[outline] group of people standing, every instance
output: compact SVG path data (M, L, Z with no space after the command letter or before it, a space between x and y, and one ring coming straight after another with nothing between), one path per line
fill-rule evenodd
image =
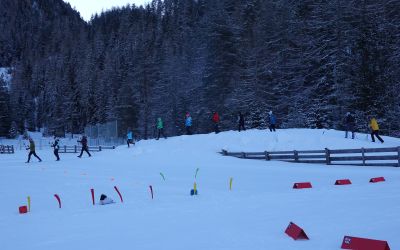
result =
M29 163L32 155L36 157L39 161L40 162L42 161L40 157L37 155L35 150L36 148L34 140L31 138L29 138L29 146L25 149L29 150L28 159L26 163ZM76 156L80 158L81 158L83 154L83 152L86 152L90 158L91 156L89 150L87 137L86 136L82 136L81 140L76 141L80 143L81 143L82 146L80 155ZM53 152L56 158L56 161L60 161L59 152L60 145L59 144L59 140L58 138L54 138L54 142L51 145L52 149L53 147Z
M347 112L345 118L344 117L345 129L345 138L349 138L348 137L349 132L351 132L352 136L351 138L354 139L355 137L356 125L356 121L354 116L349 112ZM376 118L372 117L370 120L369 125L370 130L371 128L371 136L372 142L375 142L375 137L382 143L384 143L384 141L379 135L379 126L377 121Z

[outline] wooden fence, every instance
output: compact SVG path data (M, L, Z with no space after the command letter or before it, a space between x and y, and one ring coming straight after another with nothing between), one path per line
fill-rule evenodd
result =
M332 165L350 165L373 166L391 166L400 167L400 147L392 147L390 148L372 148L350 149L338 149L312 150L275 151L253 152L229 152L223 149L221 153L226 156L230 156L247 159L272 160L278 160L297 163L312 163Z
M60 146L59 153L78 153L81 151L82 147L83 146L76 146L78 145L72 146L67 146L63 145L65 146ZM115 146L89 146L89 151L92 151L99 152L106 149L115 149Z
M0 145L0 154L14 154L15 150L14 152L14 146L12 145Z

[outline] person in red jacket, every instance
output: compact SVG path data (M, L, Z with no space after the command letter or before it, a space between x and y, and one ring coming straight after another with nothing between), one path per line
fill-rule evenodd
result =
M214 124L214 129L216 134L217 134L221 131L219 131L219 126L220 118L218 113L214 111L213 113L212 120Z

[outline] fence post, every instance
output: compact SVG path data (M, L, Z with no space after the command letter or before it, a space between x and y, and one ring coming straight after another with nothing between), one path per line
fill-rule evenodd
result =
M246 158L246 156L245 152L242 152L242 158Z
M11 147L13 155L15 153L14 150L14 146L12 145ZM400 151L399 150L399 152L400 152Z
M265 160L268 160L269 162L270 158L268 151L265 151Z
M77 147L78 146L74 145L74 152L77 153Z
M298 151L294 150L293 153L294 151L294 158L295 162L298 162L299 160Z
M102 151L102 147L100 145L99 147L99 151Z
M365 148L363 148L365 147L361 148L362 152L362 159L363 163L362 163L364 167L366 163L365 156Z
M331 161L330 160L330 153L328 148L325 148L325 152L326 162L327 165L330 165Z
M400 145L398 148L398 167L400 167Z
M67 147L68 146L64 145L64 153L68 152L67 151Z

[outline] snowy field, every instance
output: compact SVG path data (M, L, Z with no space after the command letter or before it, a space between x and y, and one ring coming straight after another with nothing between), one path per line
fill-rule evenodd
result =
M259 130L176 137L167 139L140 141L133 147L121 146L116 149L94 153L90 159L85 154L81 160L74 154L61 154L61 161L57 163L50 149L36 151L43 160L40 164L34 157L29 164L25 164L27 152L18 150L15 155L0 155L0 250L27 249L33 250L114 249L220 250L224 249L319 250L339 249L344 235L363 237L388 241L391 249L400 249L399 227L400 221L400 169L392 167L367 167L296 164L273 161L246 160L218 155L222 148L233 151L249 151L338 148L383 147L400 146L400 139L384 137L385 144L368 142L365 135L358 135L355 140L345 139L343 131L292 129L274 133ZM291 220L302 227L309 237L310 241L295 241L283 232ZM95 188L96 202L102 192L115 200L116 204L92 206L90 188ZM27 195L31 197L31 212L23 215L18 214L18 207L25 204ZM311 181L313 189L292 190L293 183ZM353 184L345 186L334 186L335 179L350 178ZM386 182L371 184L368 179L384 175ZM196 180L199 196L189 196ZM124 199L122 204L113 186L118 186ZM58 194L63 202L60 210L53 194ZM154 188L154 200L150 196L149 185ZM229 190L229 180L233 178L232 191ZM199 169L195 180L195 172ZM160 174L164 174L165 182Z

